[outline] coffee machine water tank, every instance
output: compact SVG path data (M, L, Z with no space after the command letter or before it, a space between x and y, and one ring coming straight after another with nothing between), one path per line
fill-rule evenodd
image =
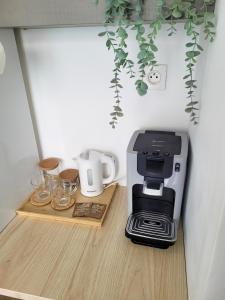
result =
M128 195L128 219L125 231L125 235L136 243L162 248L167 248L177 240L177 232L179 223L186 172L186 166L188 150L188 137L186 133L180 132L159 131L145 130L139 130L133 134L127 149L127 173Z

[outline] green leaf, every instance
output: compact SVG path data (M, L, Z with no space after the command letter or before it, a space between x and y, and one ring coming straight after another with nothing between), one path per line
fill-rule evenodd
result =
M210 27L215 27L215 24L209 21L207 21L207 25L205 26Z
M199 103L197 102L199 101L192 101L188 103L187 106L193 106Z
M137 58L138 57L140 59L146 58L148 55L148 51L144 50L141 50L138 54Z
M190 85L194 83L195 82L197 81L195 80L189 80L185 82L185 84Z
M145 29L144 26L140 26L138 29L138 33L141 35L143 35L145 33Z
M108 34L111 36L115 36L115 33L111 31L108 31Z
M199 55L200 55L200 51L188 51L187 50L186 55L188 58L193 58Z
M140 45L140 49L143 50L147 50L149 46L149 44L147 43L143 43Z
M189 63L188 65L187 63L187 68L191 68L195 65L193 63Z
M106 34L106 30L105 32L101 32L97 35L100 37L107 35Z
M175 8L172 12L172 16L175 18L180 18L182 16L182 12L177 8Z
M123 27L119 27L117 31L118 36L123 39L125 39L129 36L128 35L126 31Z
M120 59L121 60L126 59L126 58L128 54L128 53L125 52L122 48L118 48L116 51L116 59Z
M122 111L122 109L118 106L114 106L114 110L117 111Z
M189 43L191 42L188 43L184 46L189 47L193 47L194 45L194 43Z
M157 50L158 52L158 48L153 44L149 44L150 47L152 51L156 52Z
M109 82L114 83L118 83L118 80L115 78L114 78Z
M201 46L197 44L197 48L201 51L205 50L201 47Z
M186 54L187 57L190 58L194 57L194 51L187 51Z
M108 49L109 51L112 45L111 40L109 38L106 42L106 46Z
M136 84L136 88L138 92L139 95L142 96L146 94L148 89L148 85L142 80L137 80L135 84Z
M185 110L186 111L184 112L191 113L192 109L192 108L187 107Z
M157 61L153 60L151 60L151 65L153 66L157 64Z
M193 51L194 53L194 57L195 57L201 54L201 52L199 51Z

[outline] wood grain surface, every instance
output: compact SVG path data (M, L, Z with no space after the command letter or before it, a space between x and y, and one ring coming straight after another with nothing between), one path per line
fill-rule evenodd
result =
M187 295L183 241L182 230L180 229L177 243L173 246L166 250L162 250L133 244L123 235L127 219L127 210L126 189L119 187L116 192L103 227L99 229L87 225L67 224L44 220L40 220L22 216L17 216L0 236L0 294L7 295L12 297L19 296L23 299L33 299L32 295L50 299L75 300L178 300L187 300Z

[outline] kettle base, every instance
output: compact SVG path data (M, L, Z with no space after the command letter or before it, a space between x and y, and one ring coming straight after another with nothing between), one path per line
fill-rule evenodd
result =
M85 191L85 192L81 190L81 194L86 197L90 197L89 198L98 196L102 194L104 190L98 191Z

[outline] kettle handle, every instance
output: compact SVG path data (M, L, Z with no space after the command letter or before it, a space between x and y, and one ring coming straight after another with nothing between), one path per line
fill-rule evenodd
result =
M105 154L103 154L101 158L101 162L104 163L106 163L109 167L110 171L110 175L107 177L103 177L103 184L108 184L112 182L115 177L115 173L116 171L115 167L115 163L114 159L110 156Z

